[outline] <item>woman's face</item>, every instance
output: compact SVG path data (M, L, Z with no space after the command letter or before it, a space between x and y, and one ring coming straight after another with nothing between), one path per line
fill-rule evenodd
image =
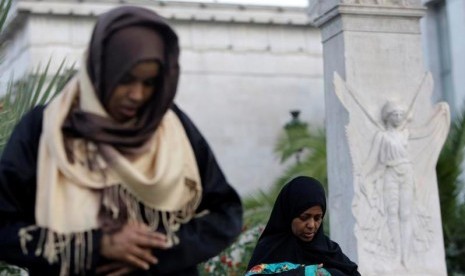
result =
M156 91L158 75L160 71L160 67L158 63L154 61L149 61L136 64L127 74L123 76L114 90L106 107L110 116L118 122L123 123L128 121L136 117L139 111L149 100Z
M390 126L396 128L400 126L403 122L405 118L405 113L401 110L395 110L389 114L388 117L387 121Z
M305 242L312 241L322 222L323 216L323 212L321 206L317 205L319 206L314 206L308 209L303 212L297 217L292 220L291 226L293 234L301 240Z

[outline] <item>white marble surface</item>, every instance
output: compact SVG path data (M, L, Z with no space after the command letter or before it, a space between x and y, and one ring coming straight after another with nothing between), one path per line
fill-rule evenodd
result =
M342 80L336 72L334 80L335 91L339 99L349 113L349 123L345 127L353 164L355 193L352 208L356 221L355 230L359 245L359 256L369 258L373 273L387 273L396 270L404 276L414 272L435 274L441 271L431 265L431 259L437 256L437 250L441 245L435 238L442 236L439 209L437 205L438 197L435 167L440 150L447 136L450 120L449 109L447 103L439 103L434 106L420 106L416 104L417 100L424 98L429 99L433 88L432 76L428 74L419 82L418 89L385 95L386 100L377 102L360 101L363 97ZM368 105L377 107L374 114L366 110Z
M322 32L325 80L328 166L331 236L351 258L357 261L362 275L446 275L438 196L434 166L447 131L448 109L442 103L436 110L431 103L432 82L429 76L424 83L425 71L421 46L419 19L425 11L415 3L351 3L326 0L323 8L313 7L315 11L324 11L314 17ZM383 135L385 126L382 120L383 105L386 109L404 110L405 114L410 113L411 121L402 120L405 125L402 131L394 131L392 135ZM347 84L355 91L351 107L344 106L336 95L333 83L335 71L340 76L339 89ZM392 150L396 152L390 159L397 160L404 155L406 161L404 166L391 168L380 166L379 157ZM431 142L433 153L421 162L412 154L410 148L418 150L418 141ZM432 134L426 138L413 141L409 138L416 128L439 133L437 137ZM423 246L423 252L412 250L413 246L403 246L404 241L413 237L412 243ZM389 188L377 187L373 179L385 179ZM357 199L363 195L362 186L368 195L363 207ZM422 217L424 229L415 225L418 217ZM369 169L361 169L371 152L371 162L367 162ZM417 195L419 190L426 191L429 197ZM396 172L402 170L410 172L400 177ZM378 247L373 249L367 236L374 237L371 241ZM373 221L384 223L382 227L372 225ZM429 188L420 189L416 186L420 183ZM416 211L427 205L427 217L424 210ZM422 86L421 93L417 93L421 83L426 84ZM396 102L398 105L385 104L389 101ZM407 205L409 201L422 203ZM402 194L398 189L402 185ZM415 108L410 107L414 101ZM430 238L422 240L425 235Z

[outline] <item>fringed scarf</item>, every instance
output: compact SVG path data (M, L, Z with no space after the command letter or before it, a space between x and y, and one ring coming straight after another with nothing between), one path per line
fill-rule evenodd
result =
M179 68L177 38L173 31L153 12L138 7L120 7L99 17L84 64L79 73L45 109L42 132L39 144L37 188L35 215L37 225L22 229L19 234L23 251L27 253L27 242L32 239L31 231L40 227L41 231L35 254L44 257L52 264L60 259L62 275L71 274L69 265L73 264L75 275L90 269L92 252L92 230L101 229L107 233L117 231L128 221L137 221L147 223L151 229L165 231L169 241L175 244L179 242L176 233L180 226L194 217L195 211L201 200L201 182L195 157L189 140L179 119L169 108L175 95ZM119 79L137 63L146 60L157 60L163 67L160 84L151 100L134 120L125 124L115 123L104 108L113 87L117 85ZM103 61L96 59L106 53L119 53L119 56L103 57ZM125 43L128 36L133 36L129 43ZM104 50L111 46L111 50Z
M150 227L155 231L161 225L173 243L178 242L175 234L181 223L188 221L193 217L201 198L201 183L195 157L188 138L180 121L172 110L166 113L153 136L144 146L146 150L144 154L137 156L134 161L127 158L111 146L104 144L97 144L78 138L64 138L61 127L75 100L80 97L92 97L91 87L86 87L85 74L80 74L81 81L74 79L67 86L62 93L51 102L44 112L43 127L39 148L36 206L35 213L37 226L44 228L36 253L42 255L52 264L59 256L66 270L70 261L69 242L74 239L75 258L80 258L80 266L86 265L85 254L93 247L83 238L90 235L89 231L102 227L103 222L111 224L112 219L117 225L124 216L129 220L142 221L142 211L147 219ZM65 150L65 139L71 139L74 161L70 163ZM88 163L89 155L98 168L90 169ZM27 231L23 231L22 238L24 242L28 239ZM108 216L99 219L102 210Z

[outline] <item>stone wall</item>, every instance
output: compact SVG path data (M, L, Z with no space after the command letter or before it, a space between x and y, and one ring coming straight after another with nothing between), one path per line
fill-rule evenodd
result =
M301 119L321 126L324 119L324 103L322 69L322 53L319 31L309 26L304 8L290 8L247 6L227 4L208 4L169 2L154 4L149 7L167 17L179 34L181 45L181 78L176 102L189 114L209 141L229 181L244 195L254 192L259 188L266 189L284 171L273 151L273 147L284 124L290 120L289 109L301 109ZM5 58L0 70L0 79L4 84L10 77L13 71L16 78L40 64L45 64L52 57L52 72L65 57L69 65L79 61L89 39L91 30L97 15L114 6L116 1L21 1L17 5L18 13L1 39L9 43L4 51Z

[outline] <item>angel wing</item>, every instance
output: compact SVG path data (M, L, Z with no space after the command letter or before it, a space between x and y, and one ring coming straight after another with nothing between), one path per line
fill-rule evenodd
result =
M428 204L428 197L431 193L431 189L436 186L436 177L435 168L442 147L447 137L450 125L450 112L447 103L441 102L431 107L432 112L425 112L426 110L413 110L416 115L416 122L412 123L409 129L410 134L409 141L409 152L414 168L416 184L417 196L424 204ZM419 95L430 96L433 89L433 80L431 74L428 74L424 83L420 88ZM422 118L421 115L426 113L427 115Z
M378 132L384 130L383 124L374 118L379 117L372 114L366 109L356 93L356 91L350 88L342 79L336 71L334 74L334 82L335 92L338 98L349 114L349 122L346 126L346 135L348 140L350 152L353 161L354 169L358 174L366 174L369 167L373 167L373 163L369 159L369 154L372 149L375 137ZM369 145L370 149L367 149L367 145Z
M384 214L384 204L382 194L382 179L384 171L384 167L379 165L378 158L382 136L384 129L382 123L373 118L380 117L372 114L364 107L364 103L359 100L358 94L346 84L336 72L334 75L334 86L337 97L349 114L349 122L346 126L346 135L353 164L354 178L354 196L352 210L357 221L355 230L357 236L364 236L361 240L365 241L364 246L367 250L378 253L387 252L392 252L392 244L380 243L379 240L389 235L386 218ZM387 245L388 248L379 248Z
M427 111L423 106L422 110L417 110L413 109L416 119L409 128L410 133L409 142L409 153L413 167L415 183L415 192L414 213L413 230L414 228L413 242L414 250L419 251L424 251L435 237L431 222L433 216L440 217L439 213L435 214L432 207L438 204L437 200L438 190L436 170L436 164L441 150L447 137L450 126L450 112L447 103L442 102L432 106L430 99L433 89L433 80L431 74L428 74L424 83L419 92L419 97L426 99L431 107Z

